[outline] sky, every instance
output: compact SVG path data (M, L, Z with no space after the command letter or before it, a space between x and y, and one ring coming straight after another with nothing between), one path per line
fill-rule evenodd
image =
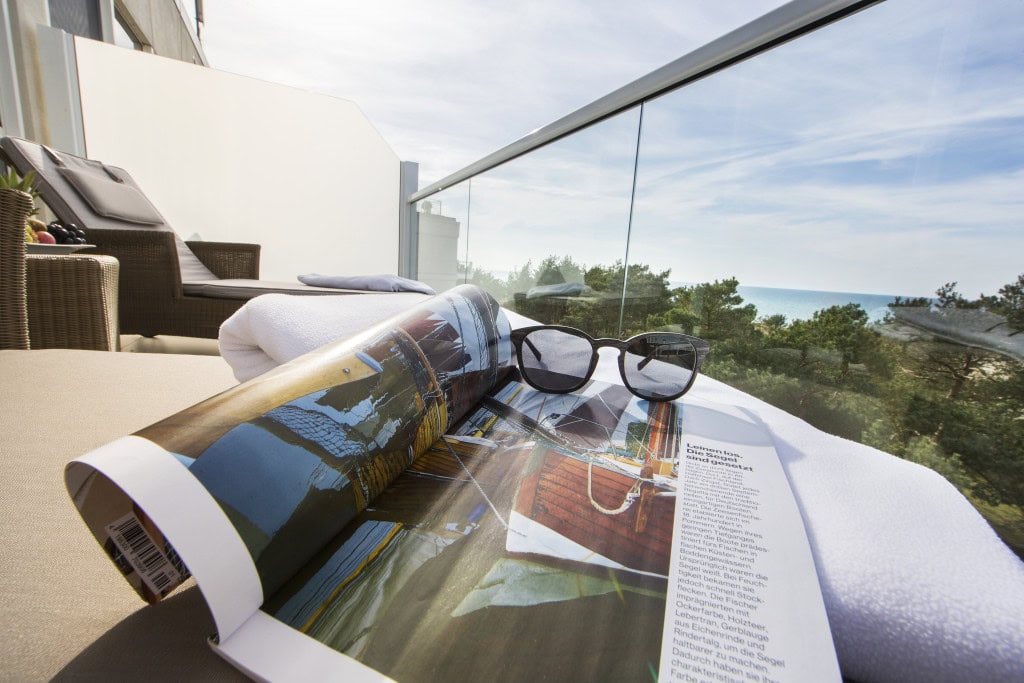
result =
M925 0L892 0L645 106L632 217L629 204L640 111L634 110L474 179L471 192L464 184L431 199L463 225L459 256L498 275L550 254L568 254L589 265L625 259L625 230L631 230L629 261L672 271L671 280L695 282L737 276L742 284L887 294L928 295L945 282L958 281L964 295L990 294L1024 270L1024 80L1024 4L1016 0L949 0L939 8ZM419 162L423 187L780 5L775 1L514 2L497 5L451 0L430 3L212 0L205 3L204 47L212 67L355 101L402 159Z
M342 0L206 0L203 44L209 63L215 68L355 101L402 159L419 162L422 187L539 128L783 4L777 0L745 0L741 3L723 3L712 0L618 2L574 0L529 0L506 3L485 3L468 0L384 0L377 2Z

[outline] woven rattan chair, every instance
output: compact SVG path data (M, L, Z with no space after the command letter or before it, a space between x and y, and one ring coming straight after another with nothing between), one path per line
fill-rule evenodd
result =
M113 256L120 262L118 307L121 334L164 335L217 338L220 324L253 296L274 291L293 294L358 294L366 292L313 287L297 284L259 281L260 245L253 244L182 241L125 170L54 150L26 140L6 136L0 142L3 155L22 174L35 170L37 193L62 222L78 224L97 248L89 253Z
M43 255L29 254L26 258L26 290L29 345L31 349L66 348L114 351L119 350L118 304L118 277L119 265L117 259L103 255Z
M24 225L33 208L32 197L26 193L8 189L0 190L0 349L29 349L25 285L25 256Z
M34 206L30 195L0 190L0 348L19 349L70 348L114 351L118 349L119 337L117 311L118 261L111 256L26 254L24 235L25 222Z

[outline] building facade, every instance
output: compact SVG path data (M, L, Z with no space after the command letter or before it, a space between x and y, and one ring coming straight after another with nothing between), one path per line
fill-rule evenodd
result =
M82 151L82 137L67 109L73 107L76 84L65 75L74 72L74 52L69 38L79 36L196 64L207 65L200 38L202 19L202 0L187 6L180 0L1 0L0 5L0 133L28 138L70 151Z

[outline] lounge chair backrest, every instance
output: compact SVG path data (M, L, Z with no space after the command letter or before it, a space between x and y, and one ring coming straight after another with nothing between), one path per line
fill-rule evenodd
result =
M88 233L94 230L113 229L122 230L173 231L164 218L143 193L137 184L125 170L96 161L57 151L33 142L13 137L4 137L0 142L4 154L23 176L30 171L36 172L36 191L62 222L76 224ZM217 276L202 263L176 233L175 241L182 282L191 282L216 280Z

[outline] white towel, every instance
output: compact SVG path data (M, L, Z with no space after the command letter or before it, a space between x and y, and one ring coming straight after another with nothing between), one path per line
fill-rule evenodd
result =
M243 382L332 341L348 337L430 297L415 293L382 293L331 296L303 296L280 294L267 294L251 299L221 325L219 336L220 353L231 366L237 379Z
M1024 681L1024 563L1014 555L964 497L941 476L928 469L877 450L821 432L800 419L719 382L701 376L691 391L705 399L747 408L760 417L769 429L805 522L843 676L858 681Z
M769 430L803 516L843 675L857 681L1024 681L1024 565L1002 542L958 490L932 471L877 450L821 432L800 419L715 380L699 376L691 392L704 400L742 407L760 418ZM265 295L243 306L273 309L272 316L251 311L242 315L247 326L272 326L275 332L258 331L253 338L268 337L287 348L266 355L288 360L327 341L351 334L385 316L385 299L380 306L365 306L366 302L340 301L367 297L285 297L282 302L264 301L278 295ZM613 352L604 348L595 377L609 381L620 380ZM508 313L513 328L535 323L513 313ZM396 313L405 302L387 301L388 310ZM239 328L229 320L222 329L222 349L226 328ZM233 366L238 361L224 355Z

